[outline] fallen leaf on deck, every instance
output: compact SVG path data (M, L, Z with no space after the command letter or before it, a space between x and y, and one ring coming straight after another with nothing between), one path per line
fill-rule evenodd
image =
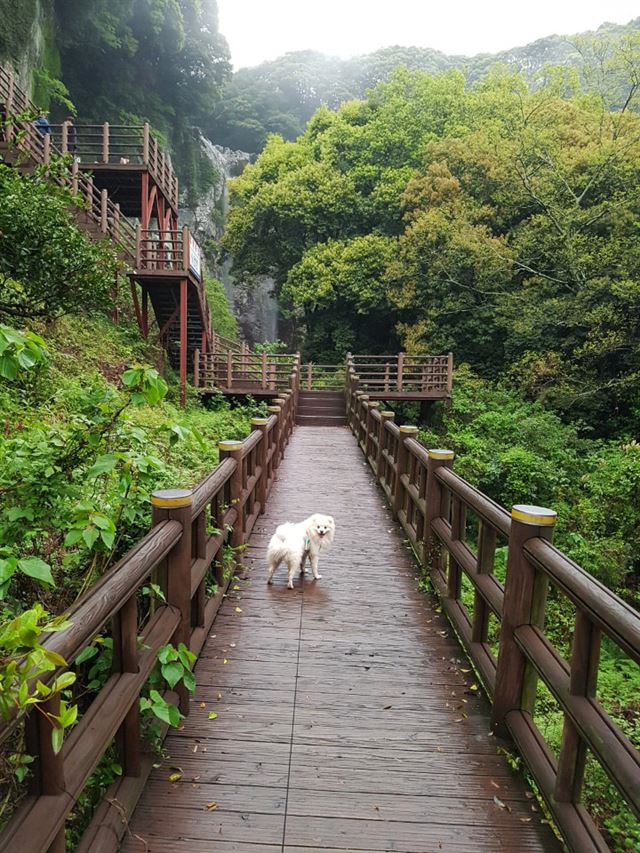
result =
M177 773L172 773L169 777L169 781L173 783L179 781L182 777L182 773L175 772Z
M196 753L198 750L198 744L195 744L192 750L193 753Z
M203 702L201 702L199 707L202 709L206 708L206 704Z
M499 798L495 795L493 798L494 803L500 808L509 812L511 812L511 808Z
M490 784L494 787L498 789L500 788L500 785L494 781L492 780L490 780Z
M208 715L208 719L211 720L215 720L218 716L218 714L216 712L212 711L210 711Z
M206 805L206 809L209 811L214 811L216 810L218 806L217 802L213 801Z
M223 664L227 664L228 662L229 661L225 658L224 660L223 658Z
M242 612L242 609L240 607L236 607L235 610L235 612L240 613Z

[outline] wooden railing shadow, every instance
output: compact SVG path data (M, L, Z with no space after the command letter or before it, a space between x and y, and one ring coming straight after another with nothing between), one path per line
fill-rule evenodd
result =
M128 553L69 611L70 627L43 640L46 648L59 654L69 664L41 680L49 683L74 666L75 659L100 635L111 630L114 647L113 673L94 697L56 755L52 748L50 719L32 710L24 720L15 720L0 729L0 740L4 741L24 722L27 751L37 758L32 766L29 790L0 837L0 851L7 853L62 853L65 849L65 824L92 773L115 738L123 776L105 795L76 850L80 852L116 850L156 757L146 748L141 733L138 699L156 662L158 650L167 643L184 643L196 656L200 653L234 571L225 572L222 557L224 547L240 548L246 541L264 508L295 423L297 394L291 390L281 395L267 418L253 418L251 434L243 441L220 441L220 463L193 491L180 489L156 492L151 499L153 515L151 531ZM166 602L159 601L141 617L139 592L152 577L160 585ZM181 684L165 697L177 703L183 715L189 714L188 696ZM44 709L55 716L59 696ZM208 592L208 582L215 580L216 592Z
M541 507L515 506L509 513L452 471L454 453L448 450L429 450L417 441L417 427L395 425L393 412L382 411L361 388L354 365L348 368L346 395L348 423L419 560L441 598L442 605L482 681L492 705L492 724L497 733L512 736L570 850L584 853L610 850L582 801L587 753L591 754L609 776L630 809L640 817L640 754L596 697L599 656L603 634L627 658L640 664L640 614L551 544L556 512ZM545 632L545 608L549 584L575 606L575 626L570 660L565 660ZM538 679L542 680L564 713L564 725L560 750L557 760L536 723L535 702ZM503 585L494 572L497 542L508 544L506 580ZM474 599L471 616L461 599L463 579L472 584ZM474 518L478 526L475 551L467 541L468 515ZM489 640L490 618L499 621L498 655Z

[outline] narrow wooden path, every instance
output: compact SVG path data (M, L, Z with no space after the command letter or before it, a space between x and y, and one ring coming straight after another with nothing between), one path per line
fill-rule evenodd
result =
M520 779L514 776L489 731L489 704L472 689L473 675L436 602L417 590L416 567L350 432L345 428L297 428L264 515L257 524L245 556L246 568L230 588L197 667L197 691L188 720L165 741L169 757L153 772L122 848L127 853L332 853L339 851L422 853L488 851L557 851L561 849ZM338 528L333 548L320 562L321 581L306 580L290 592L281 567L271 588L265 584L264 555L269 537L278 522L301 519L315 511L333 513ZM178 782L168 780L172 773L182 773Z

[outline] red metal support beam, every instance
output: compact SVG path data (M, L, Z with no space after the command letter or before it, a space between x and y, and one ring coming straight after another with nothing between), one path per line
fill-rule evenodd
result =
M180 383L180 399L181 407L185 408L186 402L187 362L187 313L188 307L187 303L188 297L188 283L187 279L182 279L180 283Z

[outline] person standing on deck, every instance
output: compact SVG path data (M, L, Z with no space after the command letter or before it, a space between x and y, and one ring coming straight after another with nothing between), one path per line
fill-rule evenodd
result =
M34 122L36 128L38 132L43 138L47 135L51 135L51 128L48 120L47 113L43 111Z

